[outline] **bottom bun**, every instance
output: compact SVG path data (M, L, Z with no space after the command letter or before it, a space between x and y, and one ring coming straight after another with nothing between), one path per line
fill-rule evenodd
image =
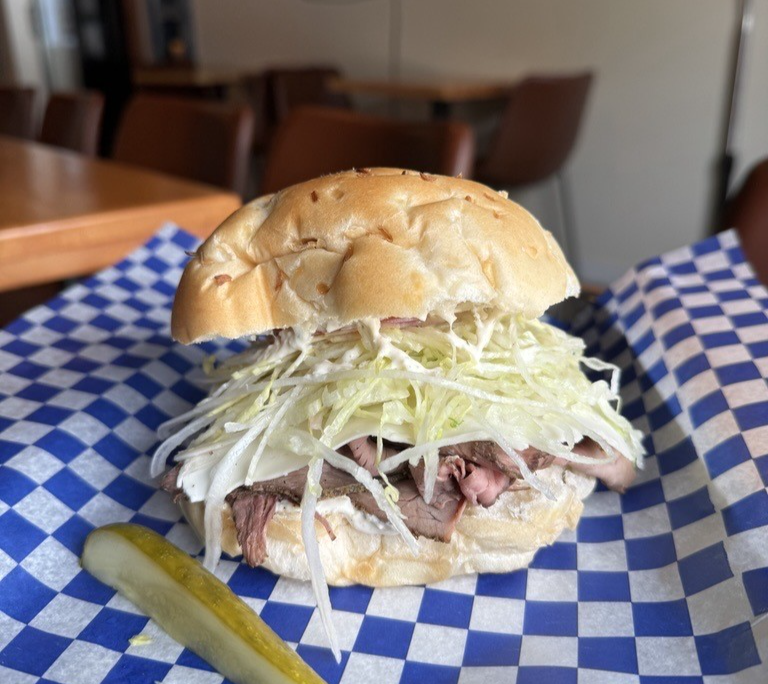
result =
M371 534L357 530L343 513L332 512L324 514L337 538L333 541L319 522L315 525L327 583L334 586L357 584L379 587L435 583L457 575L481 572L507 572L527 566L538 549L555 541L565 528L575 529L583 509L582 500L593 490L595 479L554 465L536 474L556 494L553 502L534 489L506 492L489 508L467 505L448 544L419 537L419 554L415 557L397 534ZM267 528L267 557L263 566L277 574L302 580L310 578L301 535L300 509L296 506L278 510ZM226 505L222 512L223 520L222 550L233 557L241 554L230 509ZM204 503L180 502L183 513L202 539L204 529Z

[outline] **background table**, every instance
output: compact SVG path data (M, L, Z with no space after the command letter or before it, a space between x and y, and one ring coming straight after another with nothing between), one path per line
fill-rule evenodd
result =
M133 84L140 89L160 91L166 93L188 94L193 93L211 94L215 98L224 98L231 89L240 85L247 76L251 75L252 71L226 67L172 67L170 68L144 68L134 70L132 76Z
M113 162L92 159L46 146L0 136L0 291L74 277L90 273L116 261L143 242L166 221L180 223L199 236L204 238L227 216L241 205L241 199L235 194L208 186Z
M328 87L333 92L351 95L376 95L396 99L425 101L431 104L433 118L439 119L449 116L451 105L464 102L500 99L506 96L513 85L511 81L484 81L452 80L414 81L398 80L360 80L341 78L336 78L329 81Z

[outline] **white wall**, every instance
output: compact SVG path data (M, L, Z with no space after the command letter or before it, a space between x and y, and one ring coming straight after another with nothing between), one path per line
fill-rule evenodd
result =
M579 250L575 258L583 279L607 282L641 259L695 240L705 234L737 4L736 0L488 0L403 0L402 71L405 76L513 77L529 71L566 71L590 66L598 75L581 138L569 167ZM389 0L325 3L321 0L195 0L201 62L258 67L271 63L322 61L336 63L349 75L383 77L387 74ZM768 153L768 7L759 1L757 23L750 50L738 148L739 168ZM549 187L517 196L555 230Z
M387 54L387 36L388 0L375 0L327 2L320 0L194 0L194 4L200 60L203 64L257 67L278 64L332 63L340 65L348 74L374 76L384 73Z

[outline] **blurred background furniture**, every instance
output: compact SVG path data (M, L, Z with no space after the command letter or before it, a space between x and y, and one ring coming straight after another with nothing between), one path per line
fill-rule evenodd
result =
M205 238L224 218L241 205L239 197L228 191L109 161L93 159L36 143L0 136L0 246L0 292L87 274L114 262L148 239L165 221L172 221Z
M139 90L149 90L157 94L211 97L217 99L224 99L229 95L231 90L240 85L249 72L239 69L220 67L202 67L194 66L162 67L145 67L137 68L132 71L132 83Z
M285 3L196 0L0 0L0 83L34 87L38 94L34 134L38 133L46 93L86 88L106 96L100 155L109 157L124 106L139 91L248 102L255 114L251 188L259 177L280 105L270 102L265 73L302 70L340 74L326 81L327 90L349 97L362 112L416 119L450 116L473 126L479 159L484 157L500 119L507 94L519 80L539 68L555 74L589 69L600 75L599 95L589 100L578 151L566 163L572 199L555 177L542 184L515 188L512 195L557 234L562 224L556 199L562 195L565 215L574 219L568 231L580 276L594 283L609 283L640 257L660 253L708 234L722 221L712 221L712 202L720 209L725 179L714 189L715 153L724 152L728 163L716 166L723 173L736 157L732 177L737 184L747 167L768 154L768 144L759 111L762 83L768 82L768 60L749 60L768 45L768 32L759 32L761 16L754 2L735 0L717 3L717 12L690 13L678 3L625 3L618 10L607 0L580 7L560 0L554 13L547 3L508 3L491 0L481 13L470 3L442 3L437 13L420 3L299 0ZM741 52L746 60L746 77L738 78ZM723 145L712 148L715 133L721 134ZM747 47L744 33L755 22ZM725 78L703 78L719 72Z
M409 168L447 175L471 175L474 158L474 137L470 126L456 122L409 122L372 116L341 109L318 107L303 107L294 111L277 130L269 150L261 189L262 193L270 193L292 184L325 174L353 168L384 166Z
M77 56L82 86L87 89L101 92L105 99L105 104L99 144L100 156L106 156L110 153L121 114L132 93L131 71L132 65L128 48L127 25L124 19L122 2L95 2L91 0L72 0L76 43L78 47Z
M494 100L505 97L514 84L510 81L483 81L440 79L415 81L403 80L358 80L337 77L329 80L328 87L332 92L348 95L373 95L394 100L407 100L429 102L433 119L444 119L450 116L454 105L461 103Z
M262 155L266 149L270 133L273 128L273 124L271 120L270 107L268 100L267 85L267 79L263 72L254 72L244 76L240 84L246 101L250 106L254 114L254 126L252 147L255 155Z
M113 157L116 161L131 164L229 189L242 195L246 193L254 123L253 111L247 105L139 94L128 105L120 125L114 147Z
M763 284L768 285L768 158L752 167L742 184L728 199L721 228L723 230L733 228L737 230L745 256L751 263L757 276Z
M567 191L563 168L575 144L594 75L588 72L571 76L528 77L510 91L500 124L491 142L488 155L477 163L476 176L479 181L509 189L534 184L554 177L556 182L554 186L561 222L560 242L568 258L573 259L573 241Z
M195 66L197 59L197 45L193 13L193 3L188 0L120 0L117 4L121 5L121 16L126 47L133 68L170 68Z
M68 93L52 93L47 104L39 139L42 143L71 150L91 157L96 156L98 145L104 107L104 98L102 94L94 91L80 91Z
M334 107L350 107L350 102L345 94L333 91L328 87L332 80L340 77L339 69L329 66L305 66L307 67L271 68L264 72L264 76L270 123L275 126L280 125L292 111L302 106L315 105Z
M122 112L134 92L134 80L147 78L145 73L150 72L162 78L165 70L170 70L173 76L178 77L178 72L188 73L197 60L192 5L191 0L69 0L72 6L82 83L84 87L102 92L106 101L100 151L106 157L111 151ZM39 3L41 13L52 2ZM53 22L49 12L43 24Z
M35 90L27 87L0 87L0 135L5 135L28 139L33 139L35 130L34 120Z

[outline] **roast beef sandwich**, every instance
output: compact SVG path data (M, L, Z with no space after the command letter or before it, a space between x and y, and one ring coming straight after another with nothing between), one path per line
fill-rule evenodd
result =
M169 490L205 541L207 565L215 564L222 551L283 575L313 581L322 609L325 584L391 585L429 583L462 573L508 571L527 565L539 547L553 542L564 528L574 528L596 479L622 491L632 480L642 457L641 437L619 413L617 369L585 356L583 342L538 319L548 307L579 292L579 284L555 240L529 213L502 194L475 182L397 169L360 169L319 178L253 201L228 218L190 258L178 288L171 321L174 338L186 344L222 337L249 340L246 351L205 366L212 392L197 407L163 426L166 440L156 452L152 468Z

